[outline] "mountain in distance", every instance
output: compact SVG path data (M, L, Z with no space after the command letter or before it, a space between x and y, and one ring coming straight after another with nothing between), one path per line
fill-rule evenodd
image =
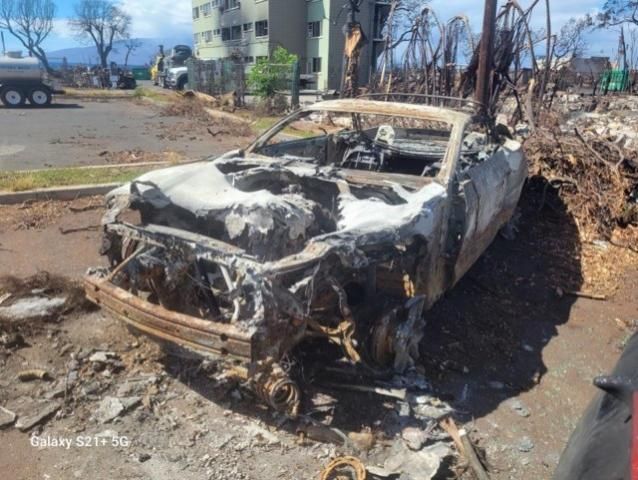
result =
M163 45L166 53L175 45L187 45L191 46L192 39L189 35L182 38L136 38L142 45L129 54L128 66L146 66L151 64L158 52L158 46ZM52 51L47 52L47 56L52 65L59 65L65 57L69 64L98 65L99 61L95 46L90 45L81 47L69 48ZM114 61L119 65L123 65L126 52L125 41L115 41L113 45L113 50L109 56L109 62Z

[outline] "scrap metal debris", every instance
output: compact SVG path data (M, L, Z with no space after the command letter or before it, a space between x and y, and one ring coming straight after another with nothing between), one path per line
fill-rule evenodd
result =
M57 402L45 402L36 404L32 407L33 411L19 417L15 423L16 428L22 431L27 431L44 422L54 415L61 407L61 404Z
M46 370L40 369L33 369L29 370L25 370L17 373L17 379L23 382L26 382L34 380L44 380L51 379L51 375Z
M351 456L337 457L327 465L321 474L321 480L366 480L367 474L365 467L360 459Z

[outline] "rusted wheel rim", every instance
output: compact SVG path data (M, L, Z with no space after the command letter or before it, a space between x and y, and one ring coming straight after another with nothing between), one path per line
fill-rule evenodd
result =
M365 467L361 461L358 458L349 456L340 457L332 461L323 471L321 476L321 480L366 480L367 475Z

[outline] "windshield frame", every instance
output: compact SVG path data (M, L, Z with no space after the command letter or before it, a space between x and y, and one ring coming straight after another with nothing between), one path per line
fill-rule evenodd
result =
M293 112L283 118L259 136L244 152L268 157L256 151L264 146L274 137L295 121L304 116L314 113L322 112L367 115L382 115L440 122L450 126L450 134L441 169L434 180L445 186L449 185L453 179L460 154L463 135L471 117L467 114L449 109L437 107L392 102L372 101L356 99L347 99L319 102ZM381 172L371 172L371 174L390 177L396 174ZM425 178L416 176L414 178Z

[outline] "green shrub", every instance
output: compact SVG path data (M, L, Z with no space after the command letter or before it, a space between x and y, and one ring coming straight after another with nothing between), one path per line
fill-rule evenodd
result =
M282 80L290 79L292 66L297 60L297 56L289 52L284 48L280 46L275 49L270 59L260 59L250 71L247 77L247 82L250 89L258 96L262 98L270 98L274 96L277 90L282 88L284 83Z

